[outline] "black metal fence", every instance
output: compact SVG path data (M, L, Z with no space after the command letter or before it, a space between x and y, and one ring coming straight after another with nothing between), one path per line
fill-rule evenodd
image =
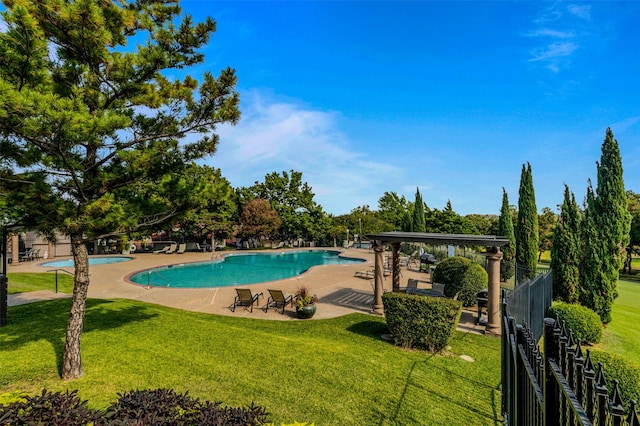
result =
M552 270L546 270L545 272L538 275L532 280L526 280L522 282L512 291L506 294L506 302L508 306L510 316L514 318L516 324L526 324L533 334L535 340L537 340L542 336L543 330L543 320L552 301Z
M540 315L539 310L529 310L528 322L541 324L544 336L544 348L540 351L539 340L524 320L517 320L511 313L511 308L520 309L525 305L525 290L520 294L504 295L502 306L502 409L505 425L594 425L633 426L640 425L635 402L631 400L627 414L620 396L618 381L613 381L611 388L606 381L602 364L594 368L589 351L584 355L579 341L574 341L572 334L557 320L544 317L544 312ZM538 277L543 282L544 276Z

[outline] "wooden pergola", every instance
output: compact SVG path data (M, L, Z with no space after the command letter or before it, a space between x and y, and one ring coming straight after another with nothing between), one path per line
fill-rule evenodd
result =
M501 333L500 314L500 262L504 256L499 248L509 243L507 237L487 235L446 234L430 233L404 232L385 232L374 234L369 234L365 236L374 242L375 267L374 314L384 315L384 310L382 302L384 265L383 253L387 244L392 245L392 273L393 291L397 291L400 287L400 271L399 254L400 244L404 242L434 245L481 246L487 248L486 256L488 261L487 266L487 272L489 277L488 290L488 305L487 309L488 317L486 333L498 335Z

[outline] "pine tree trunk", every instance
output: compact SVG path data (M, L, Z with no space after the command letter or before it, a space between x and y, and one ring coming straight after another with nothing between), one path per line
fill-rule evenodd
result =
M85 311L85 307L89 282L88 252L85 245L81 238L76 236L71 236L71 248L75 265L74 286L71 309L66 334L66 339L63 356L62 377L65 380L70 380L78 378L82 376L82 369L80 343Z

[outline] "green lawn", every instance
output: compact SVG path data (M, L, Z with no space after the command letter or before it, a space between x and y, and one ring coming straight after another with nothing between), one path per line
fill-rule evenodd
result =
M56 273L7 273L8 283L8 292L9 294L42 290L48 290L55 291L56 287ZM73 293L73 276L60 271L57 275L58 285L58 291L65 293Z
M640 318L640 281L636 277L624 276L618 283L617 287L619 295L615 301L612 308L612 321L606 326L603 339L597 347L610 352L615 353L633 361L640 366ZM638 266L634 263L634 267Z
M315 421L317 425L360 425L455 424L476 425L499 424L500 339L455 332L448 353L434 356L425 352L403 350L381 340L379 336L387 331L383 319L362 314L354 314L329 320L293 321L269 321L195 313L127 300L89 300L82 341L84 377L72 382L61 382L59 373L70 300L62 299L8 308L9 325L0 329L0 394L17 390L35 393L45 387L52 390L76 389L95 408L103 407L117 398L117 393L131 389L170 387L197 397L235 406L247 405L254 401L268 409L274 422ZM468 362L459 357L463 354L473 357L476 362Z

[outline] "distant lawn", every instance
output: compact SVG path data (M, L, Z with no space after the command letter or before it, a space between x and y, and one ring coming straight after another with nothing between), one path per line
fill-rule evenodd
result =
M45 290L55 291L56 287L56 273L8 273L8 294ZM73 277L61 271L58 275L58 291L64 293L73 293Z
M9 307L9 325L0 329L0 394L18 390L34 393L45 387L51 390L78 389L81 397L88 400L92 407L101 408L117 398L117 393L132 389L170 387L197 397L234 406L248 405L253 401L267 408L274 422L315 421L317 425L427 425L454 424L477 425L500 424L500 339L457 332L453 335L450 352L436 356L420 351L402 350L379 339L387 330L383 319L362 314L354 314L329 320L291 321L270 321L195 313L129 300L89 300L82 341L84 377L72 382L60 381L58 369L60 364L70 300L64 299ZM473 357L476 362L467 362L459 357L463 354Z
M640 280L631 278L624 275L617 285L619 296L614 302L612 309L612 321L605 329L604 337L601 343L597 347L610 352L616 353L629 359L640 365L640 327L637 325L640 324Z

